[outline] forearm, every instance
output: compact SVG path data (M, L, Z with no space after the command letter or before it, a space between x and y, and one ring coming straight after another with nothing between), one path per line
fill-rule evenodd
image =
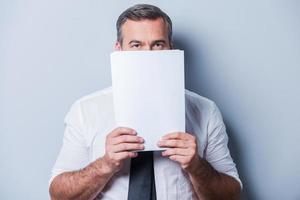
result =
M85 200L90 199L94 199L102 190L108 181L109 181L113 174L108 168L105 164L102 158L100 158L95 161L86 167L82 169L77 171L67 172L61 174L54 178L50 186L50 195L52 200L56 200L73 199L79 200L83 199Z
M223 200L235 200L239 199L241 189L239 183L232 177L222 173L220 173L213 168L208 162L203 159L200 159L198 165L193 169L191 169L189 176L195 191L199 199L208 200L216 200L214 199Z

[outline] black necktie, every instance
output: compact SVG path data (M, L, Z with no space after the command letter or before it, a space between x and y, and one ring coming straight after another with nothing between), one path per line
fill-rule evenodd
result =
M147 151L143 152L139 152L137 157L132 159L131 160L130 172L129 185L128 196L128 200L156 200L156 195L155 180L154 176L153 159L153 152L151 151Z

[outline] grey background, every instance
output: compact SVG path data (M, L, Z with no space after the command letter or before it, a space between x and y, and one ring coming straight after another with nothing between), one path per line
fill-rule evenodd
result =
M215 101L223 114L230 138L230 146L244 185L243 199L266 200L300 200L300 146L300 107L300 78L300 4L297 0L201 1L197 0L183 1L166 1L145 1L159 6L168 13L173 20L174 28L175 46L185 50L186 66L186 87ZM54 163L62 142L63 130L63 119L71 104L80 97L110 85L109 53L113 51L115 36L115 21L121 11L139 1L115 1L107 2L92 0L88 1L70 0L65 1L51 0L0 0L0 104L1 108L0 123L0 199L48 199L48 181L51 168Z

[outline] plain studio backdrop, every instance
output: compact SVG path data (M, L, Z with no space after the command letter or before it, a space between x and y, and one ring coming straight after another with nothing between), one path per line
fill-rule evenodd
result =
M173 20L175 47L185 50L186 68L186 88L196 92L215 101L219 107L226 123L230 141L231 152L237 164L244 185L243 199L256 200L300 200L300 105L300 2L295 0L203 1L196 0L184 1L166 1L143 1L158 6L167 12ZM74 101L82 96L111 85L109 56L112 51L116 37L115 24L118 15L126 8L141 1L110 1L91 0L87 1L71 0L64 1L52 0L0 0L0 107L0 199L6 200L25 199L35 200L48 199L48 183L50 172L61 146L64 128L63 123L64 116Z

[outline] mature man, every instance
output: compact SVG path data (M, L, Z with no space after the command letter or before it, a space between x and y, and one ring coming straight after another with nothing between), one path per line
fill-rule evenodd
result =
M112 100L112 89L108 88L83 97L75 102L66 116L65 121L66 126L62 148L52 172L50 194L52 199L112 199L116 200L127 199L168 199L172 200L179 199L238 199L241 188L241 183L235 166L230 155L227 145L228 140L224 124L219 110L212 101L186 90L186 132L167 133L157 145L167 149L162 152L154 152L146 156L134 152L143 149L143 139L134 131L134 127L115 127ZM129 8L120 15L117 22L117 41L114 49L123 51L132 50L164 50L172 48L172 23L169 17L157 7L149 5L141 4ZM147 168L146 165L151 166L153 179L147 175L138 184L133 183L143 176L143 169ZM141 170L138 177L133 177L136 170ZM151 186L144 183L152 179ZM136 169L143 165L142 169ZM144 194L150 194L145 198Z

